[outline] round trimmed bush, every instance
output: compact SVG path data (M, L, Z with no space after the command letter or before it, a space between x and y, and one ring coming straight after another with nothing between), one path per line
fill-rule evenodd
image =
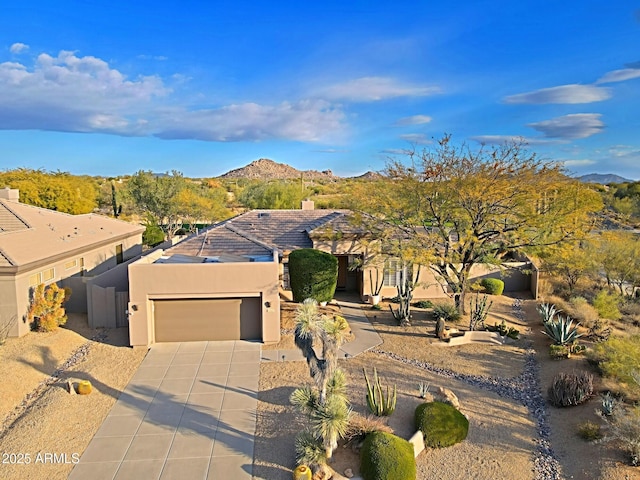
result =
M290 281L294 302L301 302L308 298L312 298L319 302L327 302L332 299L336 289L338 274L338 259L334 256L328 253L313 249L301 249L290 252L288 265Z
M469 424L468 420L461 412L451 405L441 402L436 401L421 404L416 408L415 415L415 420L416 428L423 433L426 446L433 448L438 448L451 446L462 441L467 437Z
M494 295L501 295L504 290L504 283L502 280L494 278L483 278L480 283L487 293Z
M410 442L392 434L380 431L376 431L367 435L361 450L361 474L364 480L416 480L416 465L413 446Z

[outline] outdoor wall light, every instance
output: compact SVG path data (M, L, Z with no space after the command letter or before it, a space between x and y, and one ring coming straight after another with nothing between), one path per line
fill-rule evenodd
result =
M131 306L131 308L133 311L137 311L138 309L137 304L136 306L135 304Z
M265 307L268 308L272 307L271 306L271 303L268 301L265 302Z

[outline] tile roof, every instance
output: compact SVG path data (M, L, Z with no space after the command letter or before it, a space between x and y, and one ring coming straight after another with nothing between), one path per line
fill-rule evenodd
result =
M313 243L309 236L311 231L329 222L344 216L349 211L345 210L252 210L214 226L196 236L190 238L167 250L168 254L176 253L203 256L213 256L225 253L239 255L266 255L277 249L280 253L301 248L313 248Z
M112 239L141 234L145 227L95 214L72 215L16 202L0 199L0 266L22 266L58 255L106 242Z
M0 233L5 232L9 232L28 229L29 225L25 222L6 204L4 202L0 202Z

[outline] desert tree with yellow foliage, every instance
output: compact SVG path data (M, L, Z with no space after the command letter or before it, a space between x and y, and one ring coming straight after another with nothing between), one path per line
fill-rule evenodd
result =
M497 146L483 146L475 150L466 145L455 146L450 135L445 135L432 147L419 152L410 150L404 160L389 160L384 177L353 192L353 208L369 214L360 216L367 228L388 231L387 238L404 238L409 248L402 249L405 258L414 254L422 265L427 265L448 288L461 312L465 310L465 297L472 267L477 264L501 265L508 254L517 251L533 251L575 240L591 229L594 222L593 213L603 209L600 195L586 185L566 175L560 164L541 160L518 143L507 143Z

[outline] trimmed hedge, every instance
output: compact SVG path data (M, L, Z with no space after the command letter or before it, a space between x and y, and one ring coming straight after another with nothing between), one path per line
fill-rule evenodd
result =
M502 280L494 278L483 278L480 283L487 293L494 295L501 295L504 290L504 283Z
M415 427L423 433L426 446L433 448L438 448L451 446L462 441L467 437L469 424L468 420L461 412L451 405L441 402L436 401L421 404L416 408L415 415Z
M301 249L290 252L289 256L289 263L288 263L290 282L294 302L301 302L308 298L312 298L319 302L327 302L332 299L336 289L338 274L338 259L334 256L328 253L313 249Z
M360 453L361 459L361 474L364 480L415 480L417 473L413 445L408 441L389 433L378 431L368 434L364 442Z

